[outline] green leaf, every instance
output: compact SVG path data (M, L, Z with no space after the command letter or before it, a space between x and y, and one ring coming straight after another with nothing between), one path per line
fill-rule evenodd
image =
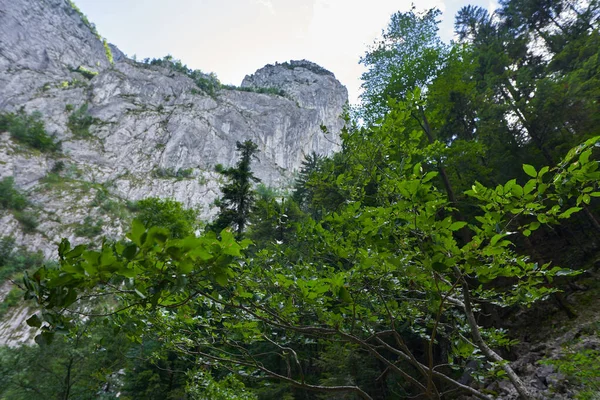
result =
M215 275L215 281L220 285L224 287L227 286L228 282L228 278L226 274L224 273L219 273Z
M42 324L42 322L40 318L39 318L37 314L35 314L26 320L27 325L31 327L40 328Z
M507 233L502 233L494 235L490 241L490 245L494 246L499 240L508 235Z
M457 231L461 229L465 226L467 225L467 223L463 221L459 221L451 224L449 228L452 231Z
M589 194L584 194L582 198L582 200L585 204L589 205L591 201L591 198Z
M537 177L537 173L535 168L531 165L527 164L524 164L523 167L524 172L531 177L535 178Z
M572 207L567 210L559 215L558 218L563 219L570 218L570 216L574 213L578 212L583 209L580 207Z
M122 253L122 256L126 258L127 260L131 261L135 256L137 252L137 246L133 243L129 243L125 248Z
M82 244L75 247L75 248L64 255L64 258L68 259L72 259L78 257L86 250L87 246Z
M38 345L43 346L50 345L53 341L54 337L54 333L45 331L35 337L35 341Z
M528 181L523 188L524 195L525 194L529 194L537 185L537 181L534 179L532 179Z
M133 241L133 242L139 246L142 246L143 242L142 235L145 233L146 229L144 225L140 220L136 219L134 219L132 223L132 227L130 232L126 236Z
M339 290L339 296L340 300L346 303L351 303L352 301L352 299L350 295L348 290L343 286L341 286Z

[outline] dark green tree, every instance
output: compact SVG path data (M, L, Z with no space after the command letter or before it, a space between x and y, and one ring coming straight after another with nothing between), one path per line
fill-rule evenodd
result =
M237 150L240 154L239 160L235 167L225 168L217 164L216 171L226 178L229 182L221 188L222 196L216 203L219 208L219 213L214 222L207 226L207 230L213 231L217 233L228 227L232 228L236 233L237 239L241 238L248 222L250 213L255 199L255 192L253 188L253 183L259 183L260 179L255 177L251 169L251 165L252 159L257 159L256 155L259 151L257 145L251 141L249 140L242 143L238 141L236 144Z

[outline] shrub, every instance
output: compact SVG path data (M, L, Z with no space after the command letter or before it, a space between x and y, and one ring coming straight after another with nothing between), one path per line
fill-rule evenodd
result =
M181 238L192 234L198 226L197 221L198 211L190 209L185 209L181 203L170 199L149 198L138 201L135 208L137 208L137 218L148 228L155 226L167 228L170 232L172 237L177 238Z
M91 216L87 216L84 220L84 222L77 227L74 231L77 236L83 237L92 238L101 234L102 230L103 220L101 219L95 221Z
M114 60L112 52L108 43L106 39L103 39L103 44L105 51L105 52L107 59L112 66L114 64Z
M26 197L21 193L14 187L14 177L6 177L0 181L0 208L4 209L8 209L18 211L22 210L26 207L28 203Z
M77 68L72 70L73 72L77 72L81 74L86 78L90 80L94 78L97 74L98 76L98 72L90 70L82 66L80 66Z
M18 220L22 227L25 232L30 233L34 231L39 224L39 222L36 214L32 212L26 211L27 212L21 211L13 212L14 217Z
M569 346L565 348L566 351L560 359L548 360L550 359L542 360L540 364L550 365L554 366L560 373L564 374L569 381L578 385L580 389L574 398L580 400L593 400L598 398L597 396L600 392L600 363L597 362L600 360L600 350L590 348L586 348L580 344L579 346ZM597 334L600 335L600 330Z
M152 59L146 58L142 63L149 65L167 68L175 72L181 73L189 77L195 82L196 86L210 96L214 96L221 87L221 83L215 73L211 73L207 74L199 70L193 70L189 68L179 60L175 59L172 56L168 55L160 59Z
M3 318L11 307L18 305L22 300L24 292L23 290L16 286L14 286L0 304L0 318Z
M63 171L65 167L65 165L64 161L57 161L53 166L51 170L51 173L57 174Z
M41 119L41 114L37 112L28 115L22 110L16 113L10 113L0 114L0 131L8 131L13 139L30 147L45 152L54 152L60 150L60 144L56 143L53 135L48 135L45 129L44 123Z
M244 87L232 85L222 85L221 88L228 90L232 90L248 92L277 95L277 96L286 97L286 92L282 89L275 88L271 87Z
M67 125L76 138L85 138L90 136L89 128L96 122L96 119L91 116L88 112L88 105L89 104L85 103L78 109L71 114L68 119Z
M172 168L165 168L161 167L154 170L153 173L154 177L163 179L174 178L178 180L187 179L191 177L193 172L193 168L188 168L186 169L180 168L176 170Z
M24 271L28 269L40 267L44 260L43 255L39 252L34 253L26 251L24 248L17 246L13 237L10 236L0 237L0 283L4 282L13 275Z

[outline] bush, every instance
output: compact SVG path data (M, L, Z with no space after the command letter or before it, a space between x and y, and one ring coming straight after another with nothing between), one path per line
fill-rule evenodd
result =
M3 318L11 307L18 305L22 301L23 297L24 291L19 288L15 286L10 291L4 299L0 305L0 318Z
M221 87L221 83L215 73L211 73L207 74L199 70L193 70L189 68L179 60L175 59L172 56L168 55L160 59L151 59L147 58L142 62L148 65L164 67L176 72L181 73L189 77L195 82L196 86L210 96L214 96Z
M73 69L72 70L73 72L77 72L79 73L89 80L93 79L97 74L98 76L98 72L90 70L82 66L77 67L79 68Z
M181 203L170 199L150 198L138 201L135 207L137 210L137 218L148 228L155 226L167 228L170 232L172 237L177 238L181 238L192 234L198 226L197 219L198 211L190 209L185 209Z
M598 398L597 396L600 392L600 363L597 362L600 360L600 350L592 349L587 349L582 346L578 347L574 346L565 348L566 352L560 359L550 360L542 360L542 364L554 366L560 373L564 374L569 381L579 386L580 390L575 396L575 399L582 400L593 400Z
M13 139L30 147L45 152L54 152L60 150L60 144L56 143L54 135L48 135L45 130L45 127L39 112L35 112L29 115L22 110L16 113L10 113L0 114L0 131L8 131Z
M18 211L22 210L26 207L28 203L26 197L21 193L14 187L14 177L6 177L0 181L0 208Z
M286 97L286 92L282 89L275 88L271 87L244 87L232 85L221 85L221 88L228 90L232 90L248 92L277 95L277 96Z
M193 172L193 168L186 168L188 169L179 168L177 171L172 168L163 168L161 167L154 170L153 175L154 177L163 179L174 178L178 180L187 179L191 178Z
M27 212L17 211L13 213L15 218L19 221L24 231L28 233L34 232L39 224L36 214L32 212Z
M9 236L0 237L0 283L2 283L15 274L20 273L28 269L40 267L43 263L44 260L43 255L39 252L34 253L25 250L24 248L16 246L15 239Z
M60 160L61 161L57 161L53 166L51 170L51 173L56 174L58 174L64 170L65 166L65 165L64 161Z
M84 222L77 227L74 232L77 236L91 238L95 237L101 234L102 230L103 220L101 219L94 221L92 217L88 216L84 220Z
M69 116L68 120L67 125L76 138L85 138L90 136L89 128L97 121L88 113L88 104L84 103L79 109L75 111Z

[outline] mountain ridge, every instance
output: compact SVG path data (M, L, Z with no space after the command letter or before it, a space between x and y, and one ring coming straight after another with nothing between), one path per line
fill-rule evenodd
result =
M200 207L202 218L210 218L216 211L210 207L219 194L218 175L213 171L216 164L231 165L236 161L235 141L253 140L259 147L260 162L254 165L255 173L266 185L281 186L292 181L292 170L299 168L306 153L330 154L340 148L338 135L345 122L340 117L348 100L347 90L332 73L307 61L268 65L247 76L240 88L218 86L214 92L205 90L189 76L166 65L152 65L128 59L114 46L102 39L93 26L68 0L41 0L36 2L0 0L0 113L23 111L27 115L38 112L48 133L53 134L62 147L61 153L48 154L30 150L3 132L0 147L0 179L12 177L17 188L25 192L30 202L30 211L37 214L39 225L32 233L25 232L13 214L5 210L0 213L0 236L14 236L17 242L31 250L40 250L48 257L55 257L56 245L62 236L76 243L86 240L75 233L87 217L102 228L98 235L122 235L126 203L149 197L174 198L188 207ZM283 90L281 94L258 88Z

